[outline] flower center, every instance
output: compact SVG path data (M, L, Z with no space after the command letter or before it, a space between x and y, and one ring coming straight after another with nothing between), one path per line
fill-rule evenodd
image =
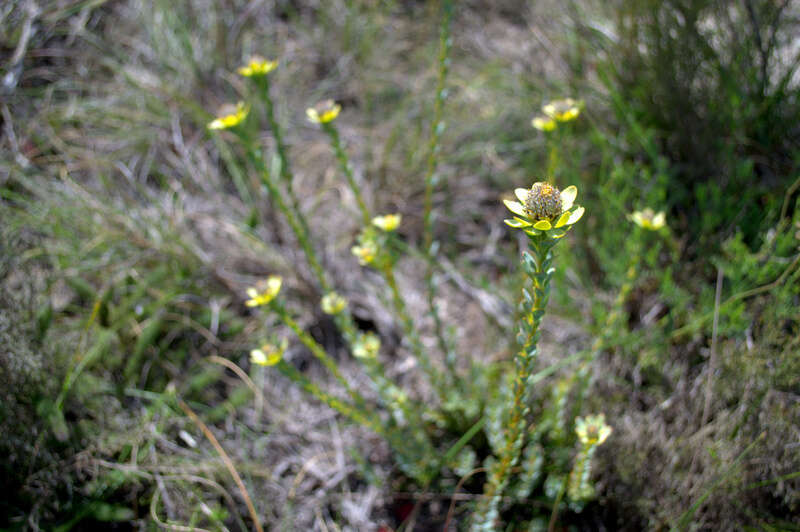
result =
M562 212L562 202L559 190L555 187L547 183L542 182L538 182L533 184L527 196L525 203L525 208L530 218L537 220L545 219L552 220L559 216Z

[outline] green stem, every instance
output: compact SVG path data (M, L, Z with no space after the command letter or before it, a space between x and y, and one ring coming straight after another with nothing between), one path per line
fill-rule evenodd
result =
M420 409L411 404L402 391L386 377L385 368L377 358L358 358L360 362L376 387L376 391L382 403L388 410L398 426L383 428L383 435L398 455L406 457L404 461L407 465L406 472L418 480L433 478L436 472L434 466L436 465L434 449L424 429L424 424ZM334 317L335 322L350 345L354 345L358 335L357 331L350 315L343 312Z
M348 403L327 393L301 373L288 362L281 360L278 364L278 368L281 372L303 388L306 392L323 402L333 409L360 424L367 427L376 433L385 437L389 437L387 433L376 416L367 416Z
M548 157L547 179L551 184L555 182L555 173L558 166L559 156L559 152L558 148L559 144L559 140L554 140L552 135L548 135L547 142L549 144Z
M289 157L282 130L275 117L274 103L271 97L270 90L270 84L268 76L262 76L257 79L258 84L262 91L268 123L276 142L276 148L281 165L280 174L285 184L290 201L300 226L306 235L310 235L310 229L301 209L297 198L293 191L293 175L291 171Z
M549 286L553 271L550 267L552 260L551 248L557 242L542 235L530 238L530 247L533 254L525 253L523 262L525 270L532 282L532 293L525 290L523 304L526 312L521 321L518 339L521 348L514 357L515 374L512 405L506 428L506 440L497 462L490 472L484 490L484 497L479 504L473 520L472 531L493 530L495 521L500 517L498 508L501 496L509 481L511 471L518 461L523 446L527 425L526 419L531 388L528 383L537 353L537 345L540 334L539 329L549 296Z
M359 407L366 408L366 402L362 395L353 389L341 373L336 363L314 339L307 333L303 329L289 314L287 310L280 302L273 300L270 305L271 309L275 312L284 324L288 326L311 352L331 373L347 392Z
M394 308L399 316L405 334L411 344L412 351L429 379L439 398L443 400L447 397L446 390L443 384L440 373L435 368L423 345L406 306L405 301L401 295L396 282L393 267L390 261L386 261L381 270L386 281L390 289Z
M288 207L277 185L272 179L260 151L250 143L249 154L255 165L264 184L276 206L284 216L297 239L306 256L308 262L321 288L325 292L330 291L330 284L310 241L308 232L303 229L301 220L298 216L298 213Z
M607 316L602 329L595 339L574 376L578 383L578 391L573 410L575 416L579 415L586 397L589 385L589 372L591 365L597 357L608 345L608 341L612 337L623 314L623 307L634 285L641 261L641 244L637 243L634 247L624 281ZM642 238L640 233L633 238Z
M581 444L582 447L576 456L572 471L570 472L567 483L567 493L572 501L583 501L589 499L592 495L592 488L589 482L590 480L593 457L598 444L594 443L592 444Z
M381 401L390 411L394 419L413 423L418 427L422 427L422 423L419 417L407 402L396 401L401 394L398 387L386 377L386 370L382 363L376 358L357 358L374 384ZM359 334L349 313L343 312L334 316L334 321L345 339L349 346L355 345Z
M427 300L430 312L434 321L435 336L440 349L445 356L445 361L450 377L455 379L455 350L449 347L444 334L443 325L435 300L436 294L436 286L433 280L434 264L433 231L433 194L440 147L440 138L445 128L445 124L442 120L443 109L447 91L445 87L450 63L449 54L452 42L450 32L453 8L452 0L444 0L442 7L443 12L439 38L438 74L431 131L429 140L427 164L425 176L423 223L423 248L428 260L425 275L425 280L427 288Z
M346 151L343 149L338 131L335 127L332 122L322 123L322 129L329 135L334 152L341 169L344 174L355 197L362 219L363 224L366 226L370 225L372 217L362 195L360 188L355 180L349 160Z

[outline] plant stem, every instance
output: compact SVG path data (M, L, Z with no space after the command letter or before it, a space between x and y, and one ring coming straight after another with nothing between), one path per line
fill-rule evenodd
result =
M287 310L280 302L273 300L270 305L271 309L276 313L283 323L289 327L297 336L300 340L311 352L331 373L344 388L359 408L367 410L366 402L363 396L351 387L339 369L336 363L316 341L307 333L303 329L289 314Z
M517 338L521 348L514 357L515 373L513 388L513 400L509 418L506 425L506 441L497 463L491 468L484 490L484 497L479 504L473 520L472 531L493 530L495 521L500 517L498 507L503 492L508 483L512 468L517 464L524 442L527 425L526 418L531 389L528 383L537 353L537 345L540 334L539 329L549 296L549 285L553 271L550 267L552 260L551 250L556 241L540 236L530 237L530 247L533 254L525 252L523 263L525 269L532 282L532 294L525 289L523 303L525 311Z
M440 399L443 400L447 397L446 390L443 384L440 373L435 368L423 345L397 285L392 264L388 260L382 269L383 275L390 289L395 310L399 316L405 334L408 338L411 345L412 351L430 380L433 387Z
M276 148L281 165L280 172L281 177L285 183L292 207L295 213L299 225L308 237L310 234L309 226L300 208L299 202L293 191L292 184L293 180L288 153L282 131L275 117L274 104L270 92L270 85L268 76L262 76L258 78L265 105L267 120L276 142Z
M282 360L278 363L277 368L285 375L297 384L301 386L305 391L323 402L331 408L380 435L387 437L387 433L384 429L377 416L368 416L356 409L351 405L331 395L323 390L286 361Z
M443 0L442 11L443 11L439 38L438 74L429 142L427 164L425 179L423 222L423 249L428 259L425 275L429 310L433 318L436 338L440 349L445 356L445 361L450 377L455 379L455 351L449 347L444 334L442 321L435 301L436 293L436 286L433 281L434 263L433 228L433 193L440 149L439 140L445 128L445 124L442 120L444 102L447 92L445 86L450 64L449 54L452 43L450 32L453 8L452 0Z
M623 314L623 307L632 289L639 270L641 259L641 246L637 245L632 252L625 280L620 289L602 328L587 352L584 359L573 376L578 381L578 390L573 410L575 417L579 414L588 391L589 379L589 372L591 365L600 353L607 347L609 338L613 335L619 321Z
M250 157L255 164L261 178L276 206L284 216L297 239L306 256L308 262L323 292L330 292L330 284L310 241L308 232L303 229L298 213L289 208L284 199L277 184L273 181L259 149L255 148L251 142L249 150Z
M332 122L322 123L322 129L329 135L334 152L341 169L344 174L355 197L362 219L363 226L369 226L371 222L372 217L363 198L360 188L355 180L347 154L342 146L338 131Z
M422 423L419 417L407 402L397 401L401 393L398 387L386 377L386 372L385 368L378 358L355 358L359 361L374 384L381 401L390 411L393 418L399 423L412 421L421 427ZM334 321L348 345L352 347L358 339L358 333L351 315L345 311L334 316Z

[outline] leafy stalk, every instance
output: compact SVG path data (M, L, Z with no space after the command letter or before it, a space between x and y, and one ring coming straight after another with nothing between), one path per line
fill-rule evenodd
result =
M443 400L447 397L447 390L443 383L441 374L435 367L422 342L406 306L405 301L400 293L395 277L393 267L389 261L382 267L382 272L391 292L394 307L399 316L405 334L408 338L413 352L430 381L439 398Z
M331 395L323 390L304 375L288 362L282 360L277 363L278 370L304 389L308 393L338 412L358 423L368 428L377 434L387 437L387 433L382 424L377 416L367 416L353 405Z
M423 248L428 260L425 275L425 280L427 288L427 298L429 309L434 321L434 330L440 350L445 354L445 360L450 376L455 377L455 351L449 347L444 334L443 325L436 303L436 287L433 281L434 265L433 218L433 194L440 150L440 139L446 125L442 119L444 103L447 93L445 86L450 64L449 52L452 45L452 39L450 33L453 9L452 0L444 0L442 6L443 14L440 28L438 62L438 73L431 130L428 146L428 154L425 177L425 184L423 214Z
M308 231L304 230L302 221L297 212L289 207L284 199L278 186L272 178L260 150L250 144L249 153L251 159L255 165L260 177L276 207L283 214L296 237L321 288L325 292L330 291L330 284L310 240Z
M310 238L310 232L308 224L300 208L299 202L296 195L294 194L292 185L293 177L290 166L290 162L287 149L281 128L275 117L274 104L270 92L270 84L268 76L262 76L257 78L257 82L261 90L266 112L267 120L276 142L276 148L281 165L280 170L280 174L285 184L290 201L299 226L305 234L306 238Z
M310 350L314 357L318 359L343 387L358 407L367 412L366 401L362 395L351 387L347 379L343 376L336 363L316 341L290 316L286 308L277 300L273 300L270 304L271 309L275 312L282 322L289 327L306 347Z
M498 460L491 469L484 490L484 497L479 504L473 520L472 529L476 531L494 529L494 524L499 515L499 503L503 492L509 482L511 472L518 462L523 445L527 426L526 418L531 391L529 381L537 354L537 346L540 335L539 329L549 296L550 281L553 275L551 250L556 241L541 235L529 237L531 253L525 252L523 256L523 267L532 283L532 292L524 288L522 304L525 312L520 324L517 340L520 347L514 358L515 374L511 409L505 430L505 443Z
M333 122L327 122L322 124L322 128L325 132L330 137L333 150L342 171L347 179L349 186L355 197L362 218L362 222L366 227L370 224L372 217L365 202L359 186L354 177L351 164L345 151L342 146L339 134Z

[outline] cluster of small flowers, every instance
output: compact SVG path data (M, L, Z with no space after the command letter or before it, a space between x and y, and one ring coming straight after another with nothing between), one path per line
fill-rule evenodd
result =
M379 257L382 250L383 250L386 233L390 233L396 230L400 224L403 217L399 214L389 214L387 215L377 216L372 219L372 226L363 228L357 239L358 243L351 248L352 254L358 258L359 262L362 266L369 265L376 265L376 261ZM374 228L379 229L382 233L376 232Z
M547 132L552 131L557 127L557 123L571 121L579 116L583 103L571 98L556 100L549 102L542 106L542 114L533 118L532 123L533 127L541 131Z
M234 105L230 104L223 105L219 110L215 119L210 122L207 127L212 130L219 130L230 129L243 123L249 114L250 107L241 101ZM321 102L314 106L307 109L306 114L309 121L319 124L327 124L336 119L341 110L341 105L329 99ZM279 66L278 60L267 60L260 56L253 56L246 65L241 67L236 71L242 76L256 79L265 77Z

